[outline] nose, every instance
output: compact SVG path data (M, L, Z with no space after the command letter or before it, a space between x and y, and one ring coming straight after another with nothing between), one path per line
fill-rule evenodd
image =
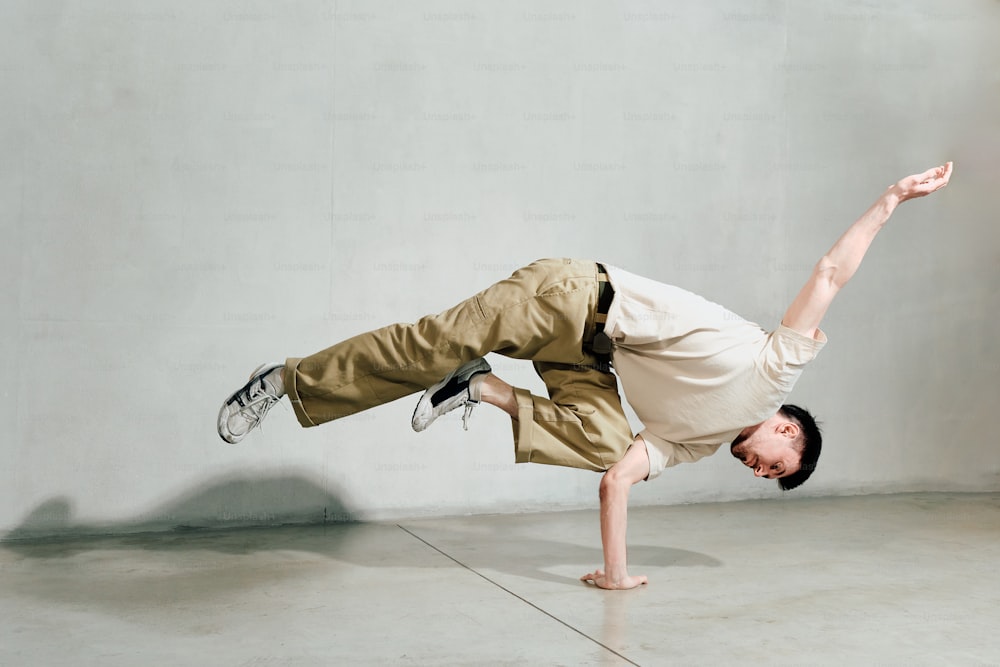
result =
M765 477L765 473L764 466L759 464L754 468L754 473L756 477Z

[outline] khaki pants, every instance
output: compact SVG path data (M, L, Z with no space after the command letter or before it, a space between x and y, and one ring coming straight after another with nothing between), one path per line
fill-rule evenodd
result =
M464 363L492 352L514 358L532 360L549 393L549 399L534 396L521 388L514 388L519 414L512 420L516 462L533 462L604 471L621 459L632 441L632 431L622 410L616 379L584 346L592 336L598 294L597 267L594 262L566 259L539 260L452 308L410 324L396 324L356 336L306 358L288 358L284 374L286 389L300 423L308 428L424 390Z

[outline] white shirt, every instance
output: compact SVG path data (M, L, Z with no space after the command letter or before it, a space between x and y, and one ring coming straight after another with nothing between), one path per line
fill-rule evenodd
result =
M826 343L826 335L819 329L814 339L781 325L771 333L720 306L686 290L645 278L608 265L608 277L616 293L609 310L605 331L613 342L613 362L627 399L645 428L639 434L645 442L650 463L649 480L657 476L667 467L693 461L714 453L723 444L730 443L744 428L760 423L776 414L806 365Z

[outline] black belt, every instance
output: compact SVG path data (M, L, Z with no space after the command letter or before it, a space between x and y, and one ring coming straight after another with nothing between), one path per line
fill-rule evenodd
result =
M612 350L612 344L611 340L604 331L609 310L614 297L614 290L608 278L606 268L598 262L597 266L598 290L598 303L595 311L594 326L594 333L589 346L594 355L600 357L610 357Z

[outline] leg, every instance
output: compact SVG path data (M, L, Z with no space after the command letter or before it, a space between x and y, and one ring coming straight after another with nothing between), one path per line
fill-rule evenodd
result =
M515 272L512 276L448 310L412 324L397 324L356 336L309 357L288 359L284 372L284 384L301 425L312 426L388 402L426 388L463 363L492 352L516 358L573 363L585 362L581 341L592 326L596 297L596 265L592 262L572 260L541 260Z
M564 364L549 362L535 362L535 368L546 384L550 399L533 396L524 389L512 388L518 414L512 416L516 461L550 464L604 471L622 459L633 440L632 430L623 411L615 375L596 366L596 359L589 357L590 364ZM497 402L510 398L499 391Z

